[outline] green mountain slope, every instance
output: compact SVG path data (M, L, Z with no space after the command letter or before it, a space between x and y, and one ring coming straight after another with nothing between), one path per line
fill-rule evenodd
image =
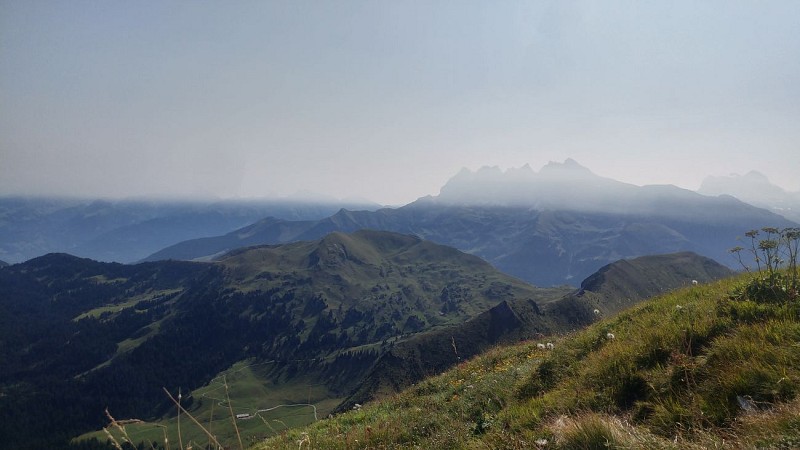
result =
M581 289L549 302L534 302L518 298L509 298L477 316L454 326L419 334L399 343L379 358L362 385L340 406L339 411L384 395L395 393L428 376L439 373L464 359L474 356L498 344L516 342L581 328L656 295L689 285L698 280L706 282L730 276L733 272L710 259L686 252L676 254L647 256L629 260L621 260L606 266L583 282Z
M205 419L214 420L219 413L221 380L230 379L231 402L248 414L282 405L307 405L301 416L274 416L288 425L300 425L327 414L340 405L388 394L500 342L579 327L597 319L590 311L602 299L576 300L570 287L539 289L502 274L477 257L411 236L375 231L362 231L352 234L332 233L319 240L238 250L213 263L160 262L135 265L107 264L57 253L0 269L0 358L0 432L14 448L48 448L107 422L102 412L107 406L114 416L172 420L174 410L161 388L185 392L184 406ZM681 263L687 271L675 276L664 260L664 289L686 284L688 279L716 276L700 270L702 258L684 255ZM275 432L249 421L254 437Z
M800 438L800 303L760 303L732 298L731 293L740 289L750 274L705 285L691 286L660 296L575 332L553 339L554 350L540 349L540 340L498 347L418 384L400 394L271 439L253 447L257 449L310 448L455 448L562 449L585 448L772 448L781 449L798 448Z
M118 417L157 418L171 410L161 387L190 392L211 382L222 372L243 361L272 362L257 377L280 390L288 403L308 402L310 385L322 416L359 385L377 357L394 344L414 334L464 322L506 299L542 302L562 296L569 288L539 289L498 272L479 258L413 237L384 232L363 231L349 235L334 233L316 241L239 250L214 263L163 262L134 265L109 264L55 254L0 269L0 358L0 432L14 448L43 448L104 423L103 410L107 407Z
M237 442L229 415L214 413L215 406L230 403L237 414L245 414L247 418L236 420L243 436L252 439L316 421L322 411L329 411L340 402L335 410L340 412L371 399L390 396L411 385L497 345L582 327L601 318L592 309L599 307L608 312L615 305L614 298L622 290L629 292L641 282L637 277L646 273L657 289L644 291L625 300L633 305L654 292L689 285L693 279L714 279L731 274L728 269L700 256L683 253L640 258L614 263L604 269L605 275L590 287L595 291L574 291L565 296L533 301L511 295L508 287L494 286L494 295L504 299L494 307L468 320L390 339L381 346L381 353L363 356L365 346L346 352L319 371L320 365L304 364L297 366L304 377L295 376L288 380L276 361L249 360L238 363L206 385L189 394L191 413L202 423L212 423L215 435L223 443ZM249 285L248 278L258 278L259 265L287 264L291 267L337 267L345 261L358 261L364 266L377 263L376 253L353 243L353 236L334 234L325 239L326 245L320 247L302 243L289 246L257 248L230 255L235 267L245 267L240 280ZM129 425L130 439L159 441L166 428L173 443L178 438L176 418L172 417L158 422ZM418 249L439 248L431 245L406 247L400 243L417 241L414 237L393 235L381 247L389 258L406 255L416 260L430 258L418 254ZM318 383L322 379L358 380L347 399L337 398L343 390L335 392ZM182 432L185 441L204 442L207 438L198 427L183 425ZM229 401L219 401L224 375L232 393ZM307 250L289 252L293 259L282 257L290 248ZM106 439L101 432L83 438ZM386 234L366 232L378 236Z
M215 435L224 443L236 442L236 434L227 411L220 413L218 406L230 403L237 414L245 414L246 418L236 421L244 437L251 439L280 432L288 427L311 423L338 403L337 411L347 410L370 399L388 397L427 377L441 372L500 343L507 343L582 327L601 318L593 308L611 308L615 297L620 291L631 292L630 286L642 284L635 276L648 272L657 288L626 299L632 305L653 293L690 284L693 278L712 279L729 275L729 270L705 258L690 253L640 258L611 264L605 271L607 275L591 287L594 291L574 291L567 295L538 301L506 295L496 306L466 321L388 339L372 357L363 353L370 345L357 347L323 364L300 363L295 367L303 376L288 377L275 361L249 361L238 363L207 385L191 392L191 413L202 423L212 423ZM350 236L335 234L328 237L324 258L309 258L309 251L295 253L291 266L313 262L310 267L337 265L346 260L366 261L373 258L369 251L349 244ZM170 430L171 442L177 439L176 421L173 417L162 421L128 427L133 439L160 440L163 426ZM245 267L258 267L257 260L264 260L269 267L279 263L280 256L289 246L260 248L232 255L233 259L246 256ZM323 390L319 380L352 379L350 395L345 399L338 397L344 391ZM413 237L394 236L398 238L384 243L389 255L410 255L419 258L416 251L409 252L404 245L398 253L391 242L416 241ZM185 439L203 443L207 439L199 428L184 425L182 433ZM210 397L220 399L223 374L233 393L229 401L211 402ZM492 288L498 297L510 288L496 285ZM291 405L292 409L274 409L275 405ZM90 436L103 440L105 435L96 433ZM344 253L339 246L344 244L351 249ZM307 247L306 242L295 247Z

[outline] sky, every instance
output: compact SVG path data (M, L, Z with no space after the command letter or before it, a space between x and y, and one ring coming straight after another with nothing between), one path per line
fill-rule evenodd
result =
M291 195L299 191L399 205L435 193L462 168L540 166L571 157L597 174L635 184L672 184L695 190L706 176L760 171L785 190L800 191L800 1L379 1L169 1L0 0L0 195L64 195L98 197L139 197L146 196L244 198Z

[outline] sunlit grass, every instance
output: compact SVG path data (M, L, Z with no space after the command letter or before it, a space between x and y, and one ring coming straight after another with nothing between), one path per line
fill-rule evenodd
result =
M724 445L734 448L792 448L800 439L798 391L800 382L800 309L796 304L760 304L730 299L730 294L744 279L739 277L707 285L695 286L667 294L575 333L549 339L556 344L553 350L539 349L534 341L494 349L387 399L273 438L255 447L264 449L297 448L302 439L312 448L707 448Z

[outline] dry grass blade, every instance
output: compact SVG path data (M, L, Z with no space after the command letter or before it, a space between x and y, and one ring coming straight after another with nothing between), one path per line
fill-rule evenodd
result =
M109 439L114 446L119 450L123 450L120 444L108 430L106 426L105 428L104 426L103 431Z
M182 399L182 395L179 387L178 400L177 423L177 432L178 436L179 448L182 449L184 448L182 441L182 436L180 426L180 419L181 407L180 403Z
M223 447L213 435L204 427L187 411L183 408L180 404L169 392L166 388L162 387L162 388L170 400L177 405L179 409L191 419L218 447L223 448Z
M243 445L237 423L236 422L236 417L233 412L228 391L228 387L226 378L227 377L223 376L223 380L225 391L226 397L226 401L228 405L232 422L236 433L239 445L240 450L244 450Z
M110 425L118 429L127 442L133 443L125 430L124 425L130 423L137 423L142 422L135 419L121 421L117 421L110 413L107 408L105 410L105 414L110 421L109 427ZM110 433L106 429L106 434L110 435ZM120 445L116 442L115 440L115 445Z
M208 427L209 433L210 433L212 422L213 421L214 407L215 402L211 402L211 406L208 423ZM209 439L207 446L207 448L211 448L211 442Z
M106 408L105 413L110 422L109 425L103 428L104 433L110 438L114 446L122 450L119 443L108 430L108 427L113 427L118 429L128 443L133 444L133 442L125 429L125 425L134 424L144 424L145 422L139 419L130 419L116 420L109 412ZM169 447L166 435L166 430L164 430L164 434L166 449L169 450ZM156 450L152 442L148 442L152 450ZM167 428L160 425L155 425L160 427Z

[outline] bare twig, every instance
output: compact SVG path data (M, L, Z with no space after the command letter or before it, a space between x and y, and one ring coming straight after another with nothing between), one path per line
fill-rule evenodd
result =
M219 447L223 447L213 435L204 427L187 411L183 408L180 404L169 392L166 388L162 387L162 388L171 401L177 405L180 410L184 413L205 433L206 433L209 438Z
M239 430L236 422L236 418L234 414L232 409L232 405L230 401L228 390L228 384L227 386L226 376L223 375L223 380L225 389L226 399L229 409L231 417L232 422L237 436L240 450L244 450Z

